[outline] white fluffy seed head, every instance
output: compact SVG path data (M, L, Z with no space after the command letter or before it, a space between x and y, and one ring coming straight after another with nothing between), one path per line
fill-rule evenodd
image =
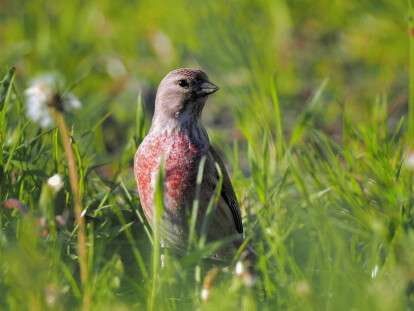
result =
M26 113L27 117L44 128L52 126L53 122L51 115L49 114L48 105L54 95L58 92L58 88L62 86L59 77L55 74L50 73L48 74L42 75L32 80L25 92L26 103ZM67 111L81 108L81 102L76 96L71 93L65 93L62 97L62 102L63 108Z
M52 119L48 111L47 104L53 95L54 90L55 78L51 75L44 75L33 80L25 91L26 101L26 112L27 116L42 127L48 127L52 125Z

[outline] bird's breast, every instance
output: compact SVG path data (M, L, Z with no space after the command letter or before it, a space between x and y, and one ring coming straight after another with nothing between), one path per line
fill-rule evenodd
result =
M161 161L164 161L165 172L164 183L164 199L165 209L172 215L180 213L180 208L186 199L186 194L190 188L194 185L198 168L199 161L204 149L191 142L190 138L184 133L179 132L170 134L166 133L161 135L150 135L146 137L136 153L135 159L134 170L141 202L143 208L147 218L151 221L154 207L154 196L156 179L161 165Z

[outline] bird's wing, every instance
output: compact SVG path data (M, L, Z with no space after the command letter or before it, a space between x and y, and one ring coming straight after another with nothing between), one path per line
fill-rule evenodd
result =
M223 177L221 195L224 200L230 209L235 223L236 228L239 233L243 233L243 228L240 210L239 206L230 178L223 162L219 155L214 148L210 145L209 149L209 153L212 157L214 161L218 164L221 170Z

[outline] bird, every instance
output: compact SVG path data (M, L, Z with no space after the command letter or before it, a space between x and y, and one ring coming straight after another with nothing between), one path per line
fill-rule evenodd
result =
M134 160L134 173L141 205L149 224L154 225L156 179L161 166L164 166L163 193L164 210L160 224L161 247L169 249L172 253L183 254L188 250L190 227L190 217L193 212L194 200L198 200L198 207L196 215L195 231L199 237L202 233L203 223L209 223L205 228L206 243L222 241L222 246L208 258L228 262L232 260L243 241L243 225L239 204L228 173L222 159L210 142L209 136L201 121L202 111L209 97L220 88L210 81L206 73L199 69L187 68L179 68L168 73L161 81L156 93L154 113L149 131L137 149ZM218 185L221 180L221 189L217 201L208 217L207 215L208 204L215 192L219 190ZM201 161L205 161L203 173L197 196L197 176Z

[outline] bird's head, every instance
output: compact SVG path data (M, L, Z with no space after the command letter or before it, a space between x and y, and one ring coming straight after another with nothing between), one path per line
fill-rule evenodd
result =
M207 75L202 71L198 69L185 68L181 68L169 72L161 81L157 91L155 106L155 115L163 116L163 119L168 118L172 118L180 120L196 118L200 117L203 108L208 96L216 92L219 88L208 80Z

